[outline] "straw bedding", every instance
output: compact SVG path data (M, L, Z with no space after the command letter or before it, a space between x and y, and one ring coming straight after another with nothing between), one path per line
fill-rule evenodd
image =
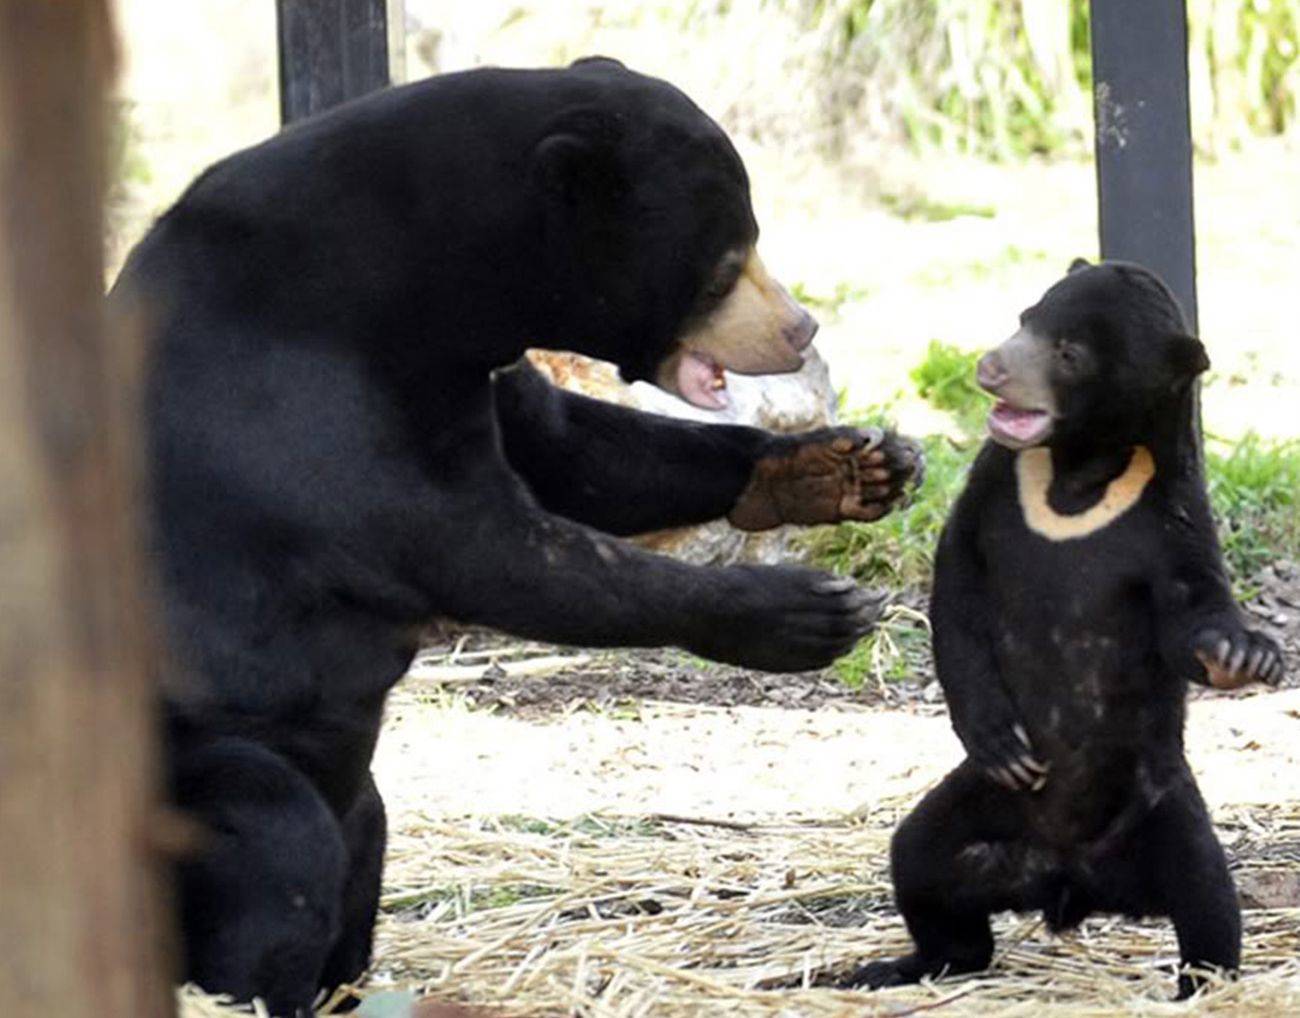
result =
M870 995L821 987L868 956L901 951L908 945L904 928L891 904L887 870L888 837L909 803L896 799L873 804L861 817L821 822L740 823L697 817L586 817L561 823L518 817L444 819L406 814L391 840L374 978L367 989L401 987L434 997L489 1005L511 1015L654 1016L736 1016L941 1015L1063 1016L1210 1014L1300 1016L1300 802L1219 809L1217 820L1246 903L1243 979L1214 985L1202 998L1183 1005L1169 1002L1177 946L1169 923L1094 918L1069 938L1050 937L1034 917L1002 917L996 924L999 949L989 974ZM215 1018L235 1012L192 990L181 992L183 1018Z

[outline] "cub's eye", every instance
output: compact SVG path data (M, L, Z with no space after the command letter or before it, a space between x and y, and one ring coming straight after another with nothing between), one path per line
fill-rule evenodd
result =
M1081 352L1077 345L1067 340L1059 340L1056 345L1055 353L1057 359L1063 366L1070 367L1076 366L1081 361Z

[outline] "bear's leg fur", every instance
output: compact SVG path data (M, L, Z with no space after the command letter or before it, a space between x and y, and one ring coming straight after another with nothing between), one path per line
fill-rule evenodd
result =
M339 912L346 860L340 827L318 792L299 771L274 752L242 738L219 737L182 750L174 763L177 803L206 829L205 843L196 857L178 868L188 978L205 987L216 987L240 1000L261 996L272 1015L307 1016L321 983L322 968L339 932Z
M994 946L989 914L1009 908L1023 909L1042 904L1034 883L1049 879L1049 873L1025 875L1024 819L1013 794L996 786L967 760L926 796L898 828L891 843L891 871L897 903L915 943L915 951L903 957L867 963L849 976L843 985L876 988L914 983L924 978L978 971L988 967Z
M371 775L360 794L342 820L342 831L348 858L348 870L343 889L341 909L341 933L324 967L320 985L329 988L356 981L371 964L374 926L379 904L383 860L386 841L386 817L384 805Z
M1206 809L1197 789L1190 782L1165 795L1138 832L1148 884L1154 897L1149 911L1172 918L1180 948L1181 971L1178 981L1178 1000L1191 996L1204 981L1193 969L1215 968L1231 973L1240 965L1241 937L1240 906L1221 845L1215 835Z

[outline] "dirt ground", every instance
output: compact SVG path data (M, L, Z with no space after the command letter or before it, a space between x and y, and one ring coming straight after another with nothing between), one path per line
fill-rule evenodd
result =
M399 826L404 811L447 815L501 813L560 818L595 812L624 814L665 813L727 819L841 815L883 798L917 793L961 759L936 685L927 676L851 690L828 673L770 675L704 662L676 651L590 653L523 644L480 632L466 632L431 643L392 698L375 770ZM1300 800L1300 688L1278 690L1248 689L1229 694L1196 688L1191 697L1188 743L1190 755L1212 804ZM1252 623L1273 634L1286 647L1291 671L1286 686L1300 685L1300 568L1282 562L1260 574L1260 594L1246 608Z
M661 654L602 657L556 676L477 683L456 691L410 678L392 698L374 769L398 830L403 816L508 814L564 819L595 812L633 815L660 813L720 819L840 816L886 798L919 793L962 758L942 705L899 692L890 706L877 691L847 692L822 675L766 677L732 669L701 668ZM1189 754L1211 804L1280 802L1300 798L1300 689L1196 694L1189 707Z

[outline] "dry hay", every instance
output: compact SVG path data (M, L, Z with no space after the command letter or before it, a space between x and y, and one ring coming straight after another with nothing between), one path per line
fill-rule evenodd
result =
M1217 1014L1275 1016L1300 1014L1300 917L1294 879L1300 856L1300 803L1222 810L1219 829L1247 897L1276 907L1246 909L1243 979L1214 985L1198 1001L1170 1003L1177 945L1169 922L1097 918L1069 937L1051 937L1032 916L997 920L998 953L990 973L870 995L822 988L816 984L850 970L864 958L906 950L907 937L891 901L886 862L889 835L908 803L875 803L866 819L808 823L746 824L674 817L626 818L594 817L558 824L524 818L446 819L412 817L391 839L373 985L408 987L431 996L497 1006L512 1015L652 1016L805 1016L941 1014L945 1015L1052 1016ZM183 1018L211 1018L232 1013L191 992L184 997Z

